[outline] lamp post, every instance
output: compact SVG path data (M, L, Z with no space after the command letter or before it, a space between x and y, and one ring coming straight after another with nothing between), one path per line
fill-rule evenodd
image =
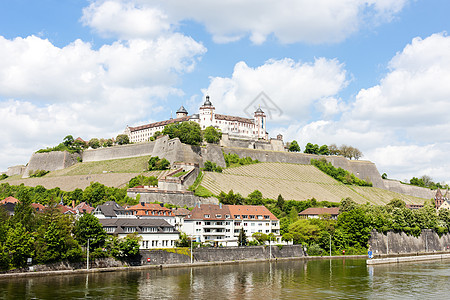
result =
M330 257L332 256L331 251L332 251L331 248L332 250L331 239L331 235L329 232L329 251L330 255L329 253Z
M192 238L194 237L191 237L190 241L191 239L191 264L193 264L193 243Z
M89 243L90 239L88 237L87 242L87 270L89 270Z

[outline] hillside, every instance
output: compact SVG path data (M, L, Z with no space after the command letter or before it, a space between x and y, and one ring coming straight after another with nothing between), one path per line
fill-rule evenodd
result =
M373 187L361 187L345 185L335 180L322 172L315 167L310 165L306 165L279 163L261 163L226 169L222 173L206 172L201 185L208 189L215 194L232 190L236 193L246 196L253 191L257 190L261 191L264 197L276 199L280 193L285 199L294 200L305 200L313 197L320 201L326 200L327 201L339 202L342 198L351 197L355 202L362 203L385 204L394 198L399 198L410 204L423 204L424 199L405 195Z
M149 156L138 157L92 162L86 162L78 163L68 168L61 170L53 171L41 178L29 178L23 179L19 176L13 176L0 182L1 183L7 182L12 185L19 185L23 183L28 186L34 186L41 185L48 189L58 187L65 191L71 191L77 188L85 189L92 182L99 182L107 186L116 187L122 187L129 182L130 179L140 174L144 174L147 176L158 176L161 171L143 172L148 164Z

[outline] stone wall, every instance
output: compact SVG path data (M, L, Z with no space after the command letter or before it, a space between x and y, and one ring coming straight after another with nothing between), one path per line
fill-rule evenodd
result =
M253 246L249 247L211 247L193 248L193 262L210 262L233 261L242 261L249 260L270 259L270 251L269 246ZM190 251L183 254L162 250L140 250L142 264L160 265L169 264L190 263ZM271 248L272 259L279 258L304 257L305 255L301 245L285 245L280 248L276 245L272 245Z
M132 157L136 157L150 155L152 154L156 142L147 142L143 143L109 147L105 148L93 149L84 150L82 156L83 163L84 162L101 161L105 160L118 159Z
M399 193L416 197L427 199L431 199L435 197L436 192L437 191L426 188L409 185L400 183L399 181L393 180L383 180L384 185L386 188L388 190Z
M72 154L66 151L52 151L54 152L40 153L33 153L28 164L23 173L23 178L29 177L30 173L37 170L53 171L63 169L71 166L77 163L77 159L81 155L77 153Z
M204 166L204 162L209 161L216 163L219 166L223 168L227 166L226 165L222 150L220 146L212 144L208 144L206 147L202 147L201 149L201 153L202 159L203 157L202 164L199 166L203 167Z
M184 206L192 207L198 204L218 204L218 200L215 198L204 198L195 196L193 192L185 191L175 191L155 190L132 188L127 190L127 196L129 197L136 198L137 195L140 194L140 202L151 203L153 202L168 203L176 205L183 207Z
M27 166L19 165L17 166L8 167L8 168L5 174L8 176L21 175L23 174Z
M450 251L450 234L446 234L441 237L432 230L422 230L421 236L417 237L411 236L404 233L399 233L389 232L385 234L374 231L371 232L371 236L369 240L369 246L374 254L401 254L425 252L431 252Z

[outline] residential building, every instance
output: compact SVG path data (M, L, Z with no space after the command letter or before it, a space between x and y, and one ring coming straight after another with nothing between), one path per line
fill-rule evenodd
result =
M107 234L114 235L120 238L125 238L128 234L137 233L141 239L140 242L140 249L171 248L175 247L175 243L179 238L179 232L171 225L163 219L143 218L101 218L99 221L107 233Z
M253 140L263 139L268 141L268 134L266 131L266 115L259 107L255 112L253 118L248 118L225 115L215 113L215 108L210 100L210 96L206 96L206 100L203 105L199 108L199 113L189 116L187 111L182 105L176 113L176 118L134 127L127 126L124 133L128 135L130 142L134 143L148 141L157 131L161 132L166 125L176 123L190 121L198 123L202 130L210 126L220 129L222 133L229 134L230 137L243 138Z
M172 210L167 208L162 204L158 204L146 203L142 202L133 206L127 207L126 210L131 211L132 215L133 215L137 218L143 218L162 219L174 226L175 224L175 215Z
M449 200L449 191L447 190L444 196L439 188L438 188L436 192L434 200L435 200L435 208L438 209L440 208L443 203Z
M192 211L191 214L185 217L182 226L182 231L200 242L206 242L217 243L226 246L238 246L238 237L241 229L243 229L248 239L252 241L252 235L257 232L267 234L273 233L277 239L276 243L281 243L280 228L279 220L264 206L234 205L225 205L203 204L195 207Z
M330 215L332 219L336 220L339 214L339 208L337 207L325 208L327 207L312 207L306 209L298 214L300 218L318 218L322 215Z
M132 214L132 211L126 209L115 202L113 201L108 201L103 204L96 207L93 212L93 215L100 219L111 218L135 218L137 217Z

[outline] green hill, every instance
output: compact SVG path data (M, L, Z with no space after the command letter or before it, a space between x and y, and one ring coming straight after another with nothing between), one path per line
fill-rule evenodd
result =
M275 199L280 193L285 199L294 200L303 200L315 198L319 201L326 201L339 202L342 198L349 197L359 203L385 204L394 198L399 198L410 204L423 204L424 199L401 194L377 188L345 185L335 180L311 165L306 165L279 163L260 163L249 165L226 169L222 173L206 172L201 185L209 190L214 194L218 194L222 191L227 192L231 190L244 196L246 196L255 190L261 191L264 197Z

